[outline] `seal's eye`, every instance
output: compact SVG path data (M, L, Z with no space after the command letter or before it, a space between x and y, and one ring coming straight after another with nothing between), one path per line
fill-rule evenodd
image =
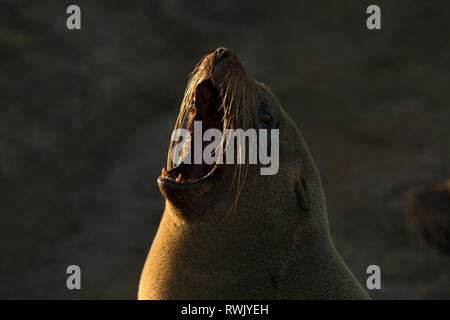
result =
M260 113L260 119L262 123L266 126L270 126L272 122L272 115L268 112L266 110L262 109Z

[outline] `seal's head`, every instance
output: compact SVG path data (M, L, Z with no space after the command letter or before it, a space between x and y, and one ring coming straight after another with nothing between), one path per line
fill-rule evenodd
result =
M321 212L325 209L322 199L312 198L312 193L322 195L319 177L300 133L291 119L282 108L277 98L267 86L252 79L247 73L236 55L230 49L220 48L205 57L198 63L190 77L175 128L186 127L190 134L190 139L183 141L181 158L188 161L173 165L172 152L176 145L170 144L167 168L157 180L162 194L166 197L168 205L183 218L188 220L226 217L231 212L236 212L236 207L251 208L272 215L271 211L275 206L272 201L277 201L276 207L290 213L297 207L304 211L311 205L321 206ZM202 121L202 132L212 128L218 129L223 132L221 146L224 150L222 159L212 164L200 163L195 164L192 150L196 147L191 145L197 133L194 129L195 121ZM236 151L236 145L226 134L227 129L246 131L253 128L258 137L258 150L250 148L250 136ZM280 163L270 164L275 167L272 173L264 175L261 170L269 165L259 162L262 151ZM261 143L260 129L267 129L267 142ZM258 159L257 164L249 164L253 151ZM200 153L206 152L207 143L201 142ZM251 206L239 206L243 202L252 202ZM277 132L277 140L273 137L274 128ZM279 208L281 203L286 203L286 208ZM278 212L274 219L281 219ZM217 149L207 151L214 154Z
M186 126L193 144L186 138L169 148L168 170L164 169L158 180L159 187L166 199L166 206L141 277L139 292L139 299L295 299L366 298L366 295L334 249L326 220L326 210L319 176L301 135L291 118L287 115L270 89L249 77L235 54L228 49L220 48L203 58L194 71L187 88L175 128ZM232 129L248 133L248 143L238 145L228 138L227 131ZM215 148L204 142L207 130L214 128L220 134ZM182 163L172 166L172 149L179 149L181 154ZM217 161L208 164L204 156L218 155ZM201 119L203 139L198 139L200 133L195 129ZM203 162L196 163L195 156L203 154ZM266 162L264 156L270 152L270 157L274 163ZM258 132L255 151L254 135L250 132ZM258 154L256 164L250 159ZM269 133L264 140L261 132Z

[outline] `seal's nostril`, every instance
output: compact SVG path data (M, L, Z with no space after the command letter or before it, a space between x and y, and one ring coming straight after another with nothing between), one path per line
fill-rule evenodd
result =
M228 49L224 48L220 48L216 49L215 59L214 63L216 64L218 63L227 57L231 55L232 55L232 51Z

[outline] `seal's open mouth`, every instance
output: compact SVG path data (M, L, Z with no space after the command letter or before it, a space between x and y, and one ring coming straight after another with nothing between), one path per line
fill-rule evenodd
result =
M207 164L202 161L198 164L194 163L193 149L195 141L202 141L201 151L203 156L204 149L210 142L203 141L202 137L195 139L194 121L201 121L202 127L202 133L209 129L214 128L222 131L225 129L224 122L224 111L222 107L222 98L219 90L215 85L212 80L208 79L198 84L195 90L195 97L193 106L189 110L187 128L190 134L190 141L185 141L183 146L182 163L175 167L167 171L163 168L162 173L158 180L159 184L175 186L174 185L187 187L189 185L199 182L203 182L209 179L219 170L221 165L217 164ZM212 154L214 157L214 150Z

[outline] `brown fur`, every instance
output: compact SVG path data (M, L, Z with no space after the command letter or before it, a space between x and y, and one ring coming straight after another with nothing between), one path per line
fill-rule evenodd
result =
M274 119L274 126L280 130L280 141L279 145L280 165L278 173L271 176L260 176L259 165L226 165L222 173L210 184L200 184L181 192L161 189L166 198L166 205L158 231L153 243L142 273L138 295L139 299L364 299L369 297L337 253L328 230L325 201L319 174L300 133L271 90L249 77L234 54L213 67L216 52L204 58L194 71L187 88L176 127L180 127L187 118L189 108L193 108L196 87L200 80L211 79L220 87L226 119L224 126L238 128L258 128L258 114L262 102L268 107Z

